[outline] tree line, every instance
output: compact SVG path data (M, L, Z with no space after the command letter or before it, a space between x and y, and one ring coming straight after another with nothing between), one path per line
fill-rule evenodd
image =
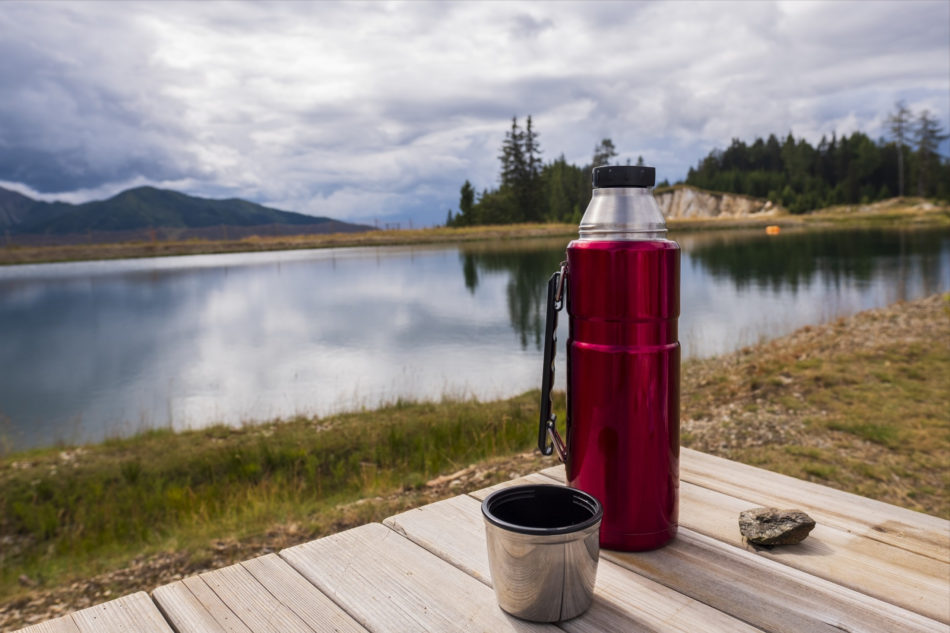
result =
M735 138L726 150L714 150L687 173L686 184L714 191L743 194L768 199L796 214L832 205L866 203L896 196L912 195L950 200L950 162L936 152L940 142L947 138L935 117L925 110L915 116L901 101L887 119L891 138L874 141L862 132L822 139L816 147L790 133L781 141L773 134L766 139L757 138L750 144ZM618 156L612 140L605 137L595 146L590 164L580 166L568 163L563 154L551 162L543 162L538 133L529 114L523 127L515 116L500 148L500 186L478 192L467 179L461 188L458 213L447 211L446 226L461 226L531 222L579 222L591 195L591 168L612 163ZM657 187L670 186L665 179ZM644 164L642 156L635 164Z
M903 103L897 103L895 111L888 118L890 137L874 141L861 131L850 135L822 137L816 148L802 138L796 139L790 132L781 142L774 134L765 139L757 137L751 145L735 138L727 149L713 151L688 172L685 183L704 189L743 194L769 199L796 214L833 205L867 203L896 196L912 195L950 200L950 162L937 153L938 143L947 138L936 119L926 110L914 116Z
M468 180L462 185L458 213L448 212L446 222L447 226L462 226L527 222L561 222L578 223L591 196L591 168L609 163L618 156L615 147L610 138L603 139L595 147L590 164L579 166L567 162L563 154L551 162L543 163L539 135L529 114L522 128L517 117L513 117L510 128L506 133L499 155L500 169L500 185L495 189L478 192ZM644 164L641 156L637 164Z

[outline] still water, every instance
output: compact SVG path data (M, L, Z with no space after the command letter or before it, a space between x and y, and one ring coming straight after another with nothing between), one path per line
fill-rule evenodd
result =
M192 428L218 422L233 424L301 413L326 414L410 398L473 397L484 399L513 395L539 386L545 282L564 257L565 240L432 247L357 248L0 267L0 434L8 447L23 448L66 442L91 441L157 426ZM789 231L768 238L760 230L672 234L682 246L680 339L684 358L713 355L876 306L950 289L950 230ZM563 389L566 320L561 319L558 379Z

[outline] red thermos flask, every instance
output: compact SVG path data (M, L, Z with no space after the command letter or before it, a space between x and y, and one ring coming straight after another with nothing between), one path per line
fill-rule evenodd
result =
M606 166L593 169L593 195L579 228L579 238L567 246L567 260L549 282L539 437L539 447L545 455L555 450L566 464L567 484L597 497L604 509L600 540L603 548L630 551L653 549L668 543L676 534L678 515L680 348L678 339L680 246L666 238L665 221L653 196L655 168L639 166ZM558 434L551 409L557 316L566 295L568 313L566 442Z

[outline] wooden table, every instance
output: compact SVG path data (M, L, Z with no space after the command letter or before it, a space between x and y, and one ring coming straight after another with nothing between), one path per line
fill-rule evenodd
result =
M594 605L583 616L555 625L530 624L508 616L497 607L491 586L479 503L494 487L431 504L393 517L255 559L165 585L148 594L140 592L25 629L29 633L194 632L283 633L337 631L567 631L808 632L877 631L885 633L950 630L950 523L944 520L686 449L681 458L681 528L675 541L660 550L643 553L601 552ZM802 545L757 549L742 542L737 523L739 511L761 505L804 508L819 524ZM555 467L499 486L528 482L563 482L563 467Z

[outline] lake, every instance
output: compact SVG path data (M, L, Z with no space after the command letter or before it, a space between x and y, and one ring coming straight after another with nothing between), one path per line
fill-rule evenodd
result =
M323 415L409 399L468 398L489 399L514 395L540 386L544 294L547 280L562 261L567 240L547 240L438 246L347 248L0 267L0 432L7 446L17 449L121 436L153 427L195 428L218 422L237 424L302 413ZM769 236L758 230L671 234L682 245L680 338L684 359L718 354L866 309L950 289L950 229L795 231ZM558 381L563 389L567 317L561 317Z

